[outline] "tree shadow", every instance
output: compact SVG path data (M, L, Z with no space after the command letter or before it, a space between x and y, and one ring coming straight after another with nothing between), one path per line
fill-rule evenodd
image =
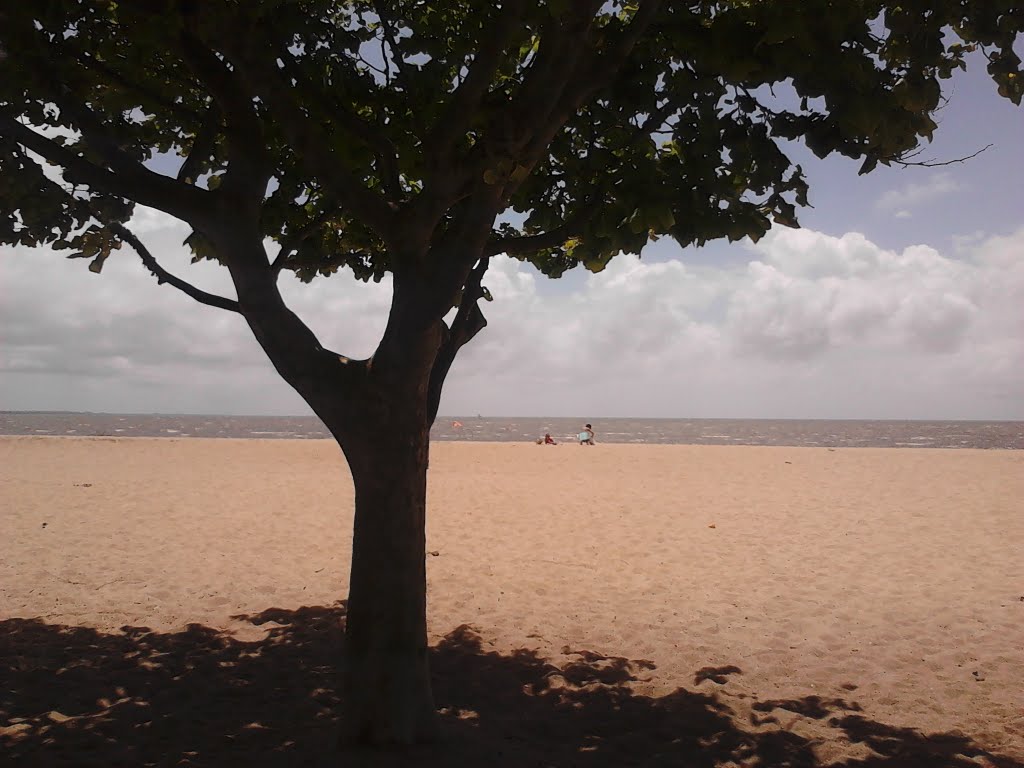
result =
M140 626L107 635L88 628L47 624L35 618L0 621L0 753L25 766L171 766L484 765L495 768L530 766L682 766L708 768L742 765L821 768L812 740L781 727L775 711L826 722L837 738L863 745L866 756L828 765L832 768L975 768L986 763L997 768L1024 768L1024 763L989 751L960 734L925 734L872 721L854 703L811 696L796 700L759 702L750 718L740 716L720 693L681 689L660 698L638 695L629 685L654 664L579 650L572 662L557 667L525 649L506 655L484 650L480 637L468 625L457 628L432 650L436 697L446 734L442 745L404 752L339 754L332 748L339 728L337 658L342 636L344 606L273 609L241 618L269 630L265 638L250 643L198 624L176 633L156 633ZM737 666L698 670L694 684L742 673Z

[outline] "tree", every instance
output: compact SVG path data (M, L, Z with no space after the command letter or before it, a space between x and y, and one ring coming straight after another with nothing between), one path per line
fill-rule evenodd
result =
M356 506L345 657L349 737L361 742L408 743L432 738L436 727L427 663L424 531L429 434L445 379L459 350L487 324L479 302L491 298L483 282L491 256L507 253L554 277L579 264L598 272L619 252L637 253L650 239L666 235L685 245L762 236L774 223L796 227L796 207L808 203L803 171L786 156L787 142L801 140L820 158L834 152L863 160L861 172L909 158L937 127L932 117L942 100L940 83L977 50L1002 95L1019 104L1024 88L1014 44L1024 25L1018 0L807 0L797 3L768 0L527 0L423 2L412 0L42 0L4 4L0 18L0 243L68 250L96 272L126 242L155 276L201 303L241 314L280 375L301 395L337 439L352 469ZM284 270L306 281L346 270L362 281L393 274L393 299L386 329L372 358L359 361L325 348L283 301L276 283ZM190 224L193 259L214 259L230 272L237 298L210 295L162 268L127 226L136 204L159 209Z

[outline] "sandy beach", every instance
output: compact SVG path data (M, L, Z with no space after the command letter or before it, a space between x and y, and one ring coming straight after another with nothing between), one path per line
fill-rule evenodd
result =
M432 449L427 547L430 628L439 703L465 759L488 757L493 765L603 765L1024 766L1024 451L619 445L435 444ZM249 764L300 765L331 729L335 691L330 667L347 583L353 493L340 451L329 441L75 438L0 438L0 678L0 748L31 765L135 765L180 748L172 764L219 765L248 754ZM205 714L167 725L185 709Z

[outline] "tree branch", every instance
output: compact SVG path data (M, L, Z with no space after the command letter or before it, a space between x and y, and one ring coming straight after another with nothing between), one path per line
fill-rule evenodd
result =
M387 243L395 240L394 212L384 198L369 189L330 149L330 144L321 127L311 120L293 94L292 88L283 82L278 68L260 65L261 57L251 58L246 53L233 45L225 51L246 82L248 89L259 96L276 115L299 160L310 174L333 192L340 202L356 217L361 219ZM264 59L266 52L260 52Z
M4 136L32 152L39 155L52 164L62 168L84 183L109 193L114 191L117 181L115 174L76 154L62 145L36 132L10 115L7 111L0 110L0 135Z
M63 54L59 49L33 30L41 54L33 58L31 64L45 81L47 93L40 93L37 99L54 103L77 131L117 179L116 187L106 187L109 192L164 211L190 222L203 216L206 208L201 191L146 168L141 161L124 150L122 144L110 131L106 122L91 109L86 100L89 94L88 85L82 82L78 72L60 72L51 64ZM19 141L47 159L60 165L65 163L53 160L58 154L68 160L75 156L73 152L58 153L53 151L54 142L45 143L37 142L38 149L23 141L34 138L19 130L22 137ZM80 162L73 164L94 180L110 182L111 177L94 173ZM86 67L75 57L80 66Z
M551 230L539 234L500 238L489 241L485 252L489 256L501 253L512 254L525 254L556 247L565 243L573 234L573 229L567 222Z
M383 131L381 127L372 125L363 120L331 92L324 95L330 99L332 110L329 116L331 123L342 126L351 136L364 142L373 150L381 173L381 180L385 191L393 201L398 202L401 196L401 189L397 150L394 144ZM285 73L297 82L309 82L303 76L295 58L290 55L280 57L285 64Z
M190 32L186 32L181 35L181 53L187 65L204 84L215 101L219 104L230 124L239 135L253 145L250 149L258 149L260 153L264 151L260 121L251 100L247 98L238 80L230 69L197 37Z
M979 155L994 145L990 143L971 154L966 156L945 161L912 161L900 159L895 159L890 161L904 167L925 167L929 168L946 166L965 162Z
M207 206L202 198L204 191L150 170L122 149L118 141L108 133L103 122L85 104L70 100L70 91L65 88L63 93L53 99L61 112L69 116L89 146L93 148L120 180L121 190L119 194L167 212L189 222L197 220L202 216ZM143 197L147 197L154 202L146 203Z
M511 103L508 117L516 126L532 126L544 123L577 72L585 47L584 41L602 4L599 0L586 1L572 4L572 14L560 25L552 25L542 32L538 53L524 80L520 96ZM520 134L514 153L517 157L530 142L533 134L527 131Z
M595 53L586 71L564 89L543 122L544 128L536 132L523 153L524 160L532 164L549 144L571 114L575 112L585 100L606 85L627 59L637 42L653 22L663 0L639 0L640 5L620 39L604 53Z
M183 121L200 119L199 113L187 108L175 100L166 98L156 90L131 80L105 62L96 59L91 52L79 49L76 61L85 68L112 80L139 97L147 99L167 110Z
M374 0L374 7L382 25L385 39L389 44L398 74L398 80L406 92L410 91L406 66L398 46L393 24L379 0ZM387 70L390 77L390 68L387 57L383 57Z
M459 350L487 326L487 321L479 306L479 299L484 296L484 290L481 284L482 279L489 265L490 256L483 256L471 271L466 281L456 315L446 333L431 370L428 388L428 424L433 424L439 407L442 388L447 375Z
M501 253L520 255L558 247L579 232L582 227L599 213L601 201L604 195L604 190L600 189L583 202L577 211L569 216L559 225L545 232L529 235L490 239L485 247L484 252L488 257Z
M558 16L553 16L541 32L538 51L524 77L518 93L490 123L496 127L479 142L476 160L468 174L473 179L494 166L495 162L512 162L518 171L525 169L528 173L519 175L518 183L507 178L502 185L503 200L507 200L512 193L531 172L551 140L568 118L565 93L574 83L587 74L586 42L602 4L601 0L577 0ZM547 140L541 145L540 136Z
M435 159L435 167L439 166L449 157L453 146L459 135L465 132L484 97L502 60L506 45L518 26L515 22L521 14L524 4L523 0L509 0L503 4L499 17L491 24L491 34L480 45L477 54L462 81L452 94L441 116L424 142Z
M228 143L229 165L221 188L225 193L245 202L251 215L256 216L262 204L267 183L271 174L262 122L251 99L247 95L236 74L196 36L190 31L184 31L180 37L182 58L205 85L224 114Z
M434 152L434 170L428 183L429 194L419 196L412 209L411 220L426 223L431 230L452 204L481 190L481 177L497 163L512 160L517 166L523 150L534 134L528 128L547 115L574 74L581 57L582 42L594 21L594 15L600 8L602 0L577 0L560 16L550 18L541 34L538 49L525 76L518 95L489 121L492 126L472 150L470 163L461 164L456 172L438 172L444 165L444 159ZM436 142L438 147L448 147L449 155L457 137L485 96L489 81L500 62L492 59L489 51L471 67L480 73L478 77L471 71L455 92L463 91L466 105L461 111L439 121L432 136L428 136L426 142ZM513 186L510 180L503 185L493 185L498 197L497 204L507 199Z
M144 205L162 210L191 223L206 218L205 191L193 188L150 171L125 154L126 161L118 161L119 172L114 172L94 163L35 131L4 112L0 110L0 135L4 135L44 158L48 162L63 169L68 182L84 184L91 188L119 197L127 198Z
M209 159L215 147L216 139L220 127L221 113L216 101L211 100L205 116L193 140L192 148L175 177L180 181L194 185L198 177L200 168L202 162Z
M328 205L319 215L302 226L295 232L290 234L281 245L281 249L271 265L271 269L275 275L281 271L290 255L298 250L303 242L321 226L339 212L336 206Z
M129 230L123 224L113 223L108 227L124 241L129 243L141 258L143 264L157 279L159 284L168 283L200 303L210 306L239 313L243 312L240 306L236 301L202 291L189 283L171 274L160 265L141 241Z

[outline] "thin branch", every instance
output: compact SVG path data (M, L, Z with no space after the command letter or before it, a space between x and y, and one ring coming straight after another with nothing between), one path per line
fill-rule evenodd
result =
M251 98L248 98L237 74L195 35L187 31L180 37L182 58L206 87L223 112L226 133L228 137L229 167L223 186L230 184L238 194L258 196L258 202L262 203L264 189L270 174L262 122Z
M976 157L994 145L990 143L971 154L966 156L946 161L910 161L899 159L890 161L904 167L925 167L929 168L946 166L966 162Z
M643 134L660 133L665 132L664 127L665 123L680 107L669 98L665 104L651 112L643 123L637 127L639 133Z
M175 115L183 121L199 119L200 114L178 102L167 98L156 90L131 80L105 62L96 59L92 53L80 50L75 60L85 68L109 78L142 99L148 99Z
M304 241L332 217L338 214L338 207L330 205L316 217L305 224L296 231L288 236L282 244L280 251L271 265L271 269L276 276L283 268L288 258L299 249Z
M386 85L390 88L392 81L392 74L391 63L388 58L387 51L387 35L386 32L380 37L380 52L381 58L384 63Z
M523 0L508 0L497 18L489 26L491 33L480 45L477 54L461 82L452 94L444 111L424 143L436 157L439 164L447 157L458 136L466 130L487 91L500 64L508 43L517 28L515 21L521 14L524 4Z
M487 321L479 306L479 299L484 296L482 279L489 265L490 256L484 255L470 272L466 280L457 312L437 354L430 376L428 388L428 423L432 424L436 417L444 381L459 350L487 326Z
M171 274L160 265L141 241L130 231L120 223L112 223L108 227L124 241L128 242L139 255L144 266L157 278L158 284L168 283L200 303L218 308L235 312L242 313L241 307L236 301L202 291L189 283Z
M506 115L516 125L526 126L543 125L559 103L565 91L579 72L584 59L585 42L602 3L598 0L590 0L585 3L580 2L572 6L572 12L561 25L553 22L542 30L537 56L524 78L520 96L509 105ZM528 145L535 132L520 132L519 151Z
M583 42L594 22L594 15L600 8L602 0L579 0L569 5L564 15L550 17L541 32L537 52L516 97L491 117L492 128L480 136L470 155L470 162L461 164L457 172L451 173L444 165L444 157L438 148L451 148L484 97L492 75L500 63L483 55L475 62L461 88L465 94L465 107L438 122L434 134L426 139L427 146L432 147L434 168L428 183L432 194L419 197L421 220L435 223L451 203L480 192L483 173L497 161L511 160L531 171L536 159L529 163L521 160L523 150L535 135L529 127L543 122L575 74L582 58ZM515 185L507 181L502 185L495 185L499 205L508 198ZM500 46L494 46L487 50L499 50Z
M410 92L409 83L409 76L404 59L397 44L397 38L392 21L379 0L375 0L374 6L383 28L384 38L390 47L397 71L399 83L406 92ZM388 68L388 77L390 83L390 69L388 57L383 56L385 64Z
M245 96L236 77L220 58L197 37L187 32L180 35L181 51L184 61L202 81L213 97L230 117L254 131L258 129L258 119L251 101Z
M520 255L557 247L562 245L575 234L579 232L580 227L595 216L599 206L595 203L587 203L578 212L553 229L537 234L493 239L488 242L485 251L489 256L501 253Z
M210 158L215 148L216 140L220 127L221 113L216 101L211 100L204 118L194 138L191 150L177 173L177 180L194 185L199 175L201 163Z
M366 66L368 70L375 72L383 76L387 77L388 73L387 71L378 67L363 57L361 53L357 52L356 56L361 63Z
M653 22L661 6L662 0L640 0L640 5L622 36L604 53L595 52L580 74L559 93L557 102L541 121L545 126L535 133L523 153L525 164L535 162L537 157L547 147L564 124L583 102L607 84L628 58L634 47Z
M330 99L332 109L329 116L332 125L339 125L351 135L367 144L374 152L380 168L382 183L387 194L397 203L401 195L401 187L397 148L384 131L381 125L374 126L362 119L331 90L324 95ZM297 82L308 85L308 80L303 75L293 55L282 55L285 73Z
M237 46L224 50L245 81L249 90L258 95L277 115L282 128L308 173L321 181L354 216L360 218L386 242L394 241L396 233L394 226L394 211L384 198L370 189L333 152L321 126L309 118L302 106L296 99L291 88L282 81L280 70L275 67L268 67L262 63L262 57L251 57Z
M571 237L572 229L565 223L551 230L539 234L500 238L490 241L487 246L486 251L487 255L495 255L501 253L518 255L535 252L552 248L562 245Z

